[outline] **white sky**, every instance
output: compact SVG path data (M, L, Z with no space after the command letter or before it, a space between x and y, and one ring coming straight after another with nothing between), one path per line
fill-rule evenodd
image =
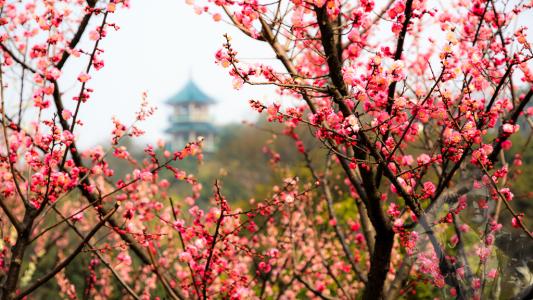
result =
M211 110L214 120L218 124L256 119L257 114L249 109L248 100L252 98L273 98L274 94L271 89L259 87L245 87L238 92L233 89L232 80L225 69L215 63L214 55L224 42L223 33L229 33L234 39L233 43L241 56L251 58L263 58L274 57L266 46L246 38L234 28L222 22L215 23L209 14L196 15L192 7L185 4L184 0L154 0L148 1L132 0L130 9L119 9L111 20L121 27L119 31L109 30L109 35L103 41L105 67L97 72L91 72L92 79L89 86L95 90L88 103L82 106L80 116L85 125L76 130L80 146L84 147L108 141L112 127L111 117L114 115L123 121L131 120L138 109L142 93L147 90L150 103L158 107L157 114L140 126L148 133L142 140L152 142L164 135L163 131L168 125L167 120L171 108L164 104L165 100L179 90L191 74L196 83L208 94L219 101ZM65 72L79 72L80 64L70 61ZM71 92L77 92L80 86L76 86ZM72 102L69 97L65 97L65 102ZM69 83L63 83L63 90ZM65 74L64 78L74 78ZM246 53L247 48L251 54Z

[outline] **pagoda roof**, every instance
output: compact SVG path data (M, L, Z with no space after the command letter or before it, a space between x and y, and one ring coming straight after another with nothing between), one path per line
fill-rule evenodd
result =
M183 86L181 90L166 100L166 103L170 105L175 105L189 103L214 104L216 101L205 93L196 85L192 79L189 79L187 83Z
M203 133L217 132L217 128L210 123L204 122L181 122L179 123L172 123L170 127L165 132L170 134L174 133L187 132L193 131Z

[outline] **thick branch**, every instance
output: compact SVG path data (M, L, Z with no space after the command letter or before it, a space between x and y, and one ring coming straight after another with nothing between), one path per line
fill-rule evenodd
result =
M402 28L398 37L397 44L394 57L394 60L400 60L403 52L405 39L412 14L412 6L413 0L407 0L405 6L405 11L404 13L405 19L403 23ZM386 110L390 114L392 110L392 107L394 103L394 96L396 88L397 81L393 81L389 86L388 91L388 101Z
M533 90L531 87L529 91L525 96L509 115L502 123L515 123L522 112L527 105L533 97ZM489 161L496 162L499 154L502 149L502 144L509 138L508 134L504 133L502 129L500 129L498 136L493 143L493 151L488 157Z
M335 34L328 16L326 6L319 7L315 7L315 11L321 35L321 39L329 69L329 74L333 84L337 88L341 95L346 96L348 93L342 74L342 61L337 50Z
M86 29L93 14L93 8L95 7L97 0L86 0L87 4L90 10L83 18L79 25L77 30L69 44L69 48L72 49L76 47L84 33ZM65 64L70 56L71 55L69 51L64 51L60 60L56 66L58 69L62 69Z

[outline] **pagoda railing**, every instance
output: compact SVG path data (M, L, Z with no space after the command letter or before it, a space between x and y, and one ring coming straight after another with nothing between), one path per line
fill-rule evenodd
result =
M177 123L182 122L193 122L200 121L205 122L209 121L209 116L204 114L194 114L190 115L173 115L169 117L169 121Z

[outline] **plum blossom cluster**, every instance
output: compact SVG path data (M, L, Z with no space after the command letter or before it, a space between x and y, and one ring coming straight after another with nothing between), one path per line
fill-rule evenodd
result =
M318 230L313 234L332 235L343 251L344 260L350 267L350 273L356 276L363 299L375 299L390 295L392 299L403 293L416 293L417 285L431 284L446 289L447 296L481 299L489 294L489 286L498 285L497 259L494 241L503 227L533 240L533 234L523 213L515 208L512 180L521 174L521 148L510 139L522 132L531 133L531 61L533 53L524 27L517 25L518 18L532 9L530 2L508 3L504 1L447 1L441 4L419 0L399 0L386 3L370 1L278 1L275 6L266 2L255 11L244 9L248 1L223 2L207 1L205 11L212 14L225 13L228 21L250 38L270 47L276 64L259 60L254 63L240 61L241 53L233 47L231 38L226 35L221 49L215 53L216 62L227 69L237 89L244 85L270 85L277 88L281 100L271 104L251 99L250 106L260 113L265 113L269 122L281 123L286 129L282 132L290 138L301 141L294 133L298 128L307 127L321 144L335 168L323 173L314 170L309 148L298 142L296 146L316 182L320 184L318 195L325 203L330 202L329 231ZM341 179L355 204L353 211L362 229L364 244L353 240L353 233L345 231L349 224L334 216L336 197L330 190L338 185L327 182L328 171ZM287 266L295 281L304 282L303 292L318 298L339 297L357 285L336 277L336 285L325 285L299 273L298 268ZM470 256L479 257L476 262L484 271L475 271ZM326 267L334 265L318 251ZM481 220L471 221L476 211L484 216ZM318 223L322 216L317 206L314 216ZM246 22L241 22L243 13L250 17ZM407 284L412 279L419 284ZM332 275L325 269L325 277Z

